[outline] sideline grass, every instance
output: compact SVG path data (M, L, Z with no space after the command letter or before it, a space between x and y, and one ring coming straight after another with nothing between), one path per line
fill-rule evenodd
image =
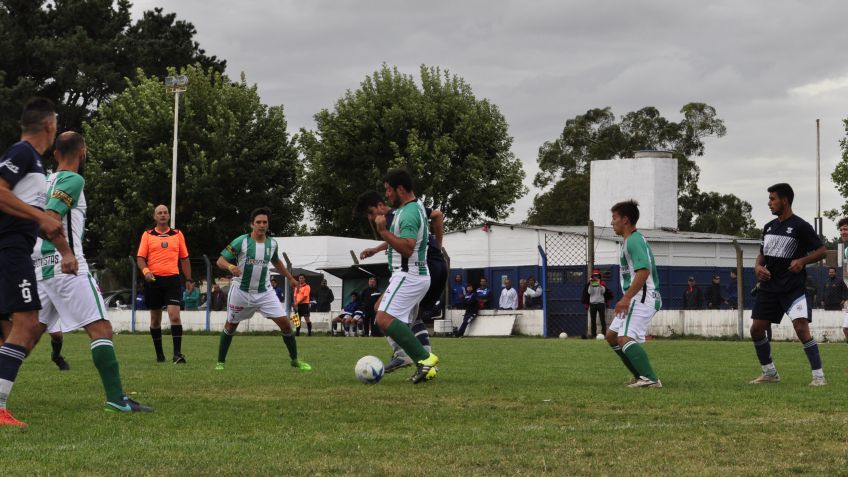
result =
M603 341L520 339L435 339L434 346L444 363L436 381L416 386L407 383L408 368L388 376L376 386L360 385L353 376L353 364L366 353L386 359L389 348L383 338L300 337L300 356L316 368L311 374L290 368L280 336L235 336L225 372L214 371L218 338L209 334L185 337L186 366L155 364L149 336L117 335L115 340L127 392L157 409L153 415L116 415L103 412L101 390L84 334L67 335L64 353L73 369L61 374L49 360L49 341L43 342L25 364L14 389L9 408L30 426L27 430L0 429L4 475L391 475L415 476L458 475L848 475L848 345L821 344L829 386L812 389L806 357L798 343L776 343L772 349L783 383L753 387L746 383L760 372L749 342L727 342L671 340L650 342L645 346L665 386L658 390L625 389L626 371Z

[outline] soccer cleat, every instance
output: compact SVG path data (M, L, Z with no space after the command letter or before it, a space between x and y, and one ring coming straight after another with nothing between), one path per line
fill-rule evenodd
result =
M435 378L438 372L437 366L439 363L439 357L432 353L431 352L426 359L418 361L416 371L409 380L414 384L417 384L422 382L431 380Z
M11 426L18 427L22 428L27 427L27 424L15 418L7 409L3 408L4 409L0 409L0 426Z
M638 377L631 377L625 384L628 386L632 385L638 382L641 379Z
M412 360L408 358L407 359L403 359L396 357L392 357L392 359L388 362L384 368L384 373L387 374L399 369L410 366L413 364Z
M215 370L221 371L225 369L225 363L223 362L218 362L215 366Z
M54 363L58 366L59 370L63 371L67 371L70 370L70 367L66 360L61 355L59 356L53 357L51 358Z
M662 388L662 384L660 380L655 381L643 376L638 379L635 383L627 385L632 388Z
M145 413L154 412L153 408L141 404L134 400L125 396L118 402L107 401L104 409L108 412L123 413Z
M185 356L182 354L178 354L173 357L173 364L186 364L187 362Z
M810 384L808 385L813 386L823 386L827 384L826 380L824 376L818 377L814 376Z
M166 362L166 359L164 355L157 355L156 361L158 362L156 363L162 363Z
M305 362L296 359L291 361L291 366L305 372L310 371L312 370L312 366Z
M760 376L749 382L749 384L759 384L776 383L780 382L779 374L775 373L776 374L763 374Z

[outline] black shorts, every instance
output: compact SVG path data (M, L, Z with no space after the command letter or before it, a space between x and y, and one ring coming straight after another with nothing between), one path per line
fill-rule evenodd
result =
M302 304L298 304L297 307L297 312L299 316L303 318L307 318L310 317L310 304L308 303L304 303Z
M144 288L144 299L146 307L152 310L171 305L180 306L181 296L181 283L179 274L170 276L155 276L155 282L149 282L145 281Z
M429 313L435 305L442 297L445 288L448 272L446 262L439 260L428 260L428 266L431 282L427 292L420 302L420 307Z
M31 250L17 247L8 247L0 249L0 315L37 310L42 308L37 289L35 271L31 257Z
M784 315L789 315L791 319L806 318L808 322L812 322L812 310L804 287L785 293L777 293L761 290L759 290L756 296L752 311L752 319L769 321L776 324L781 322Z

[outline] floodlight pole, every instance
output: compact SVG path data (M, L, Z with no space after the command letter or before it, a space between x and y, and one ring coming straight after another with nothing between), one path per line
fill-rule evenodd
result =
M176 207L177 167L178 129L179 105L179 95L187 90L188 78L184 75L179 76L169 76L165 78L165 84L168 91L174 94L174 118L172 158L171 194L170 215L170 227L175 229Z

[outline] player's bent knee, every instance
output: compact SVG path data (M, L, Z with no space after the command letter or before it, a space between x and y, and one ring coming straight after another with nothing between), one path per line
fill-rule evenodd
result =
M112 339L113 335L113 332L111 324L108 320L101 319L84 326L84 328L89 336L92 340L99 339Z

